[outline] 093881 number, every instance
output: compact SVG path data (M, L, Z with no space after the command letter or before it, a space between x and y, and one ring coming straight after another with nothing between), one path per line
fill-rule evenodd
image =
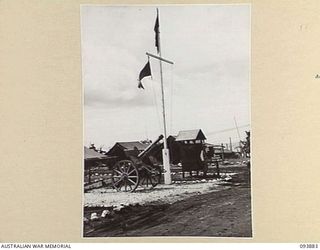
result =
M318 248L318 244L314 243L302 243L304 244L300 244L300 248L305 249L313 249Z

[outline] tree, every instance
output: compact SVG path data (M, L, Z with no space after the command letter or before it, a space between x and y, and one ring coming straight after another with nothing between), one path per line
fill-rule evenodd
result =
M246 133L246 141L240 141L242 145L241 146L241 152L243 152L244 153L246 157L250 157L250 152L251 154L250 147L250 131L245 131Z

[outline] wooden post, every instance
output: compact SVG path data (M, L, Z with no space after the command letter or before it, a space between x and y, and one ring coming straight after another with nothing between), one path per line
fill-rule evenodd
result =
M154 58L159 60L170 64L175 64L173 62L158 56L154 55L150 53L146 52L146 56L147 55Z
M217 176L220 177L220 171L219 166L219 162L217 159L216 163L217 171Z
M224 157L224 147L222 142L221 146L222 158L223 162L225 158Z
M238 135L239 143L239 148L241 156L242 159L242 150L241 143L241 139L238 126L237 123L236 119L234 116L234 120Z
M91 183L91 169L92 165L90 163L89 165L89 180L88 181L90 185Z
M170 184L172 183L171 176L170 162L169 151L167 145L167 136L166 125L165 106L164 90L163 81L162 62L161 54L160 32L160 28L159 26L158 33L158 37L159 61L160 66L161 86L162 101L163 117L164 141L164 147L162 151L163 162L163 166L165 171L164 176L164 180L165 184ZM159 13L157 8L157 19L158 17L159 19ZM160 20L158 19L159 23L160 23Z

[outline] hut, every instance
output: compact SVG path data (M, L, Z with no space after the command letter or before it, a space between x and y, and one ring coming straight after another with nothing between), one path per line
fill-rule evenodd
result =
M182 142L184 144L201 144L205 143L206 138L204 134L201 129L197 129L195 130L188 130L180 131L177 136L175 140L178 142Z
M206 139L206 138L200 128L196 130L192 130L180 131L177 136L168 135L167 140L168 147L170 154L170 163L174 165L181 163L185 165L183 166L188 166L186 171L197 170L203 168L198 164L202 164L197 161L200 159L201 150L203 149L203 145ZM157 161L162 162L162 156L163 142L159 142L154 146L150 152L150 154L154 156L157 160ZM196 160L196 167L192 166Z
M200 128L195 130L190 130L180 131L174 141L179 144L179 158L181 159L182 169L183 172L189 171L191 174L191 171L199 171L204 169L204 164L205 164L201 158L201 153L203 149L206 138L204 134Z
M176 140L176 136L169 135L167 138L167 143L169 151L170 157L170 163L173 164L177 164L180 162L180 158L179 145L175 140ZM164 140L160 141L151 149L149 153L159 162L162 163L162 153L163 145L163 141Z
M149 140L145 141L141 141L121 142L116 142L114 146L106 153L107 156L111 156L114 157L114 156L118 157L118 161L119 160L127 159L129 155L131 155L136 156L147 148L151 143L151 141L147 141Z
M98 152L92 148L84 147L84 182L85 184L89 184L92 182L91 177L94 173L99 173L100 175L103 171L105 174L116 161L117 157L108 156L104 154Z
M105 155L98 152L91 148L84 146L84 155L85 167L86 169L90 167L108 159L108 156Z

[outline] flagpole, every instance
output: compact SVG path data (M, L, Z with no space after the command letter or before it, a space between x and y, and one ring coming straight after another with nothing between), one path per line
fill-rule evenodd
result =
M164 176L164 180L165 184L171 184L171 178L170 161L169 152L167 142L166 120L165 109L164 87L163 80L162 61L160 60L159 61L160 67L161 87L162 99L163 117L164 137L164 147L162 151L163 160L163 164L165 171ZM161 58L161 52L160 33L160 28L158 28L158 49L160 58ZM157 9L157 17L160 24L159 14L158 7Z

